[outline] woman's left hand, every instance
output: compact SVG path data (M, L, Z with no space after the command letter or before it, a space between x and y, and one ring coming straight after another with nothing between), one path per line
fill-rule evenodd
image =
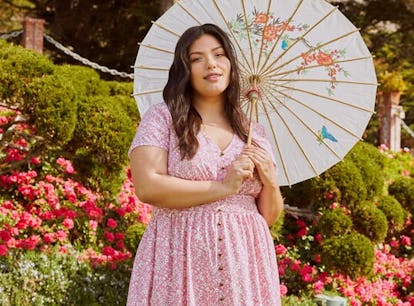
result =
M253 162L257 170L260 179L263 185L266 186L278 187L277 177L275 167L272 159L269 153L259 147L253 146L246 146L242 153L242 155L248 156Z

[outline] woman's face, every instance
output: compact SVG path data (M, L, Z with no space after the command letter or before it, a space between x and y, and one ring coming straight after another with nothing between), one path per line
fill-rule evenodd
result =
M193 42L189 49L189 54L191 77L191 83L194 90L194 99L211 98L221 96L228 86L230 81L231 65L230 60L228 59L224 49L220 42L214 37L214 36L207 34L205 34Z

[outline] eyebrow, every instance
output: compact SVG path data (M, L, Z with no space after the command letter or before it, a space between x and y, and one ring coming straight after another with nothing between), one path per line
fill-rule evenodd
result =
M204 52L199 51L196 51L189 53L189 57L190 56L194 54L203 54ZM224 51L224 47L220 46L216 47L210 50L212 51L216 51L218 49L223 49Z

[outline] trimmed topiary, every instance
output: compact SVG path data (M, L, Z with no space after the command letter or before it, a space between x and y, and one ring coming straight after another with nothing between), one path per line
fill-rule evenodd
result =
M21 96L32 79L40 78L44 76L53 74L54 68L54 64L46 57L32 50L10 44L3 40L0 40L0 98L5 102L13 106L15 106L21 102Z
M388 231L388 224L387 219L383 212L372 203L368 201L364 201L357 204L352 211L352 219L355 229L360 233L368 237L371 241L375 243L384 241Z
M385 156L379 152L379 150L374 146L370 144L362 142L358 142L349 153L346 157L346 159L350 159L360 171L363 181L367 191L367 198L371 199L382 194L385 182L384 179Z
M319 220L316 230L322 234L324 238L331 238L335 236L340 236L348 234L352 231L352 222L351 218L347 215L340 209L335 209L333 210L328 210L324 212L322 216Z
M364 201L367 197L367 191L360 172L357 166L349 159L345 159L336 165L332 168L327 171L322 175L322 179L333 182L335 186L340 192L340 199L336 199L346 206L352 206L356 202Z
M76 89L66 77L59 75L49 75L31 82L30 87L26 92L25 96L26 106L26 112L29 116L29 122L34 125L37 134L41 134L47 143L55 145L63 145L72 139L77 122L77 112L78 102L76 98Z
M373 270L373 266L375 258L374 252L374 248L369 239L363 235L358 233L352 233L347 235L332 238L325 240L322 246L321 259L321 263L327 267L331 272L339 272L354 278L369 275Z
M377 207L383 212L387 219L388 223L388 231L387 236L390 237L396 234L403 229L404 224L405 214L404 210L399 202L392 196L387 195L381 197L378 202Z
M402 176L396 178L394 182L390 184L388 190L389 194L395 197L402 206L405 209L413 214L414 214L414 179L410 177Z
M101 187L105 190L109 190L113 192L117 191L123 182L123 168L127 161L127 152L135 132L135 124L125 110L122 104L117 101L122 98L116 96L110 97L96 96L98 97L92 97L87 101L79 103L77 118L77 126L72 139L65 147L66 150L75 154L74 165L81 175L89 180L85 182L88 186L95 188Z

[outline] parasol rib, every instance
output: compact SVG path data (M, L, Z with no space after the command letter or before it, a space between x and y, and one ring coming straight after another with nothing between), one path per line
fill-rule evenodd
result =
M353 34L359 32L359 30L357 29L352 31L333 39L327 42L320 44L319 45L308 50L308 52L310 52L316 50L340 40ZM289 64L297 59L302 57L302 54L300 54L274 68L269 71L267 68L266 71L261 74L266 76L273 72L278 70ZM269 67L275 63L277 61L274 61Z
M305 67L300 67L286 71L281 72L273 74L266 76L271 78L275 76L286 75L291 73L303 71L321 67L329 67L329 65L319 64L317 65L313 65ZM365 57L353 58L351 59L334 61L334 64L338 64L342 63L358 61L363 60L370 59L374 58L372 56L369 56Z
M249 62L242 48L239 43L238 39L235 37L234 33L230 27L229 24L228 20L225 17L223 12L216 2L216 0L212 0L212 1L216 7L216 8L220 14L221 17L226 25L227 29L229 30L231 35L233 38L233 42L236 43L237 46L240 51L241 54L249 69L249 71L253 71L252 67L251 67Z
M283 56L300 41L302 41L307 34L308 34L333 13L333 12L337 10L336 6L329 12L319 20L311 27L300 37L296 40L285 50L275 59L273 61L267 68L263 71L268 61L268 60L264 63L260 69L259 75L260 74L264 74ZM274 47L271 51L273 52Z
M262 34L261 40L261 44L258 58L256 70L254 71L258 71L258 69L260 65L263 49L264 43L264 37ZM268 3L267 11L266 16L267 18L266 23L267 25L267 21L269 18L270 10L271 8L272 0L269 0Z
M136 97L137 96L147 95L157 93L163 92L163 89L159 89L161 90L144 91L144 92L133 93L132 96Z
M247 15L245 4L245 0L241 0L242 5L245 18L245 22L246 30L248 38L249 46L250 50L251 62L253 68L253 72L256 73L256 67L254 57L253 47L252 46L250 32L248 24Z
M177 1L176 4L177 4L192 18L200 25L202 25L202 22L200 22L187 8L180 2L182 1Z
M139 65L141 66L131 66L131 68L137 69L152 70L165 71L169 71L169 68L159 67L154 67Z
M308 163L314 172L317 177L318 173L315 167L306 153L304 149L301 145L298 140L295 136L291 130L289 126L283 117L279 112L273 103L268 103L272 106L273 109L278 115L282 122L283 122L289 133L290 134L302 153ZM270 100L266 93L263 92L263 95L266 96L267 100L270 102ZM275 98L280 102L281 102L276 96ZM280 104L283 105L283 103Z
M276 133L273 127L269 113L267 110L266 103L265 104L262 100L258 100L261 101L262 107L266 115L267 121L268 119L269 124L273 137L273 139L280 157L280 158L282 165L283 170L289 186L291 186L291 182L287 171L287 167L284 160L283 155L278 142L277 140Z
M318 94L318 93L313 92L296 88L283 85L278 85L276 86L284 88L286 89L300 92L304 93L318 97L345 105L356 109L362 110L364 111L372 114L375 113L373 110L356 105L338 99L334 99L334 98Z
M160 24L156 21L152 21L151 20L152 24L154 24L165 31L178 37L182 36L181 35L175 32L167 27Z
M353 81L339 80L319 79L287 79L282 78L278 79L270 79L274 81L287 82L324 82L333 83L350 84L367 85L378 86L378 83L362 82Z
M271 93L269 94L273 95L271 96L280 102L291 114L301 122L303 126L307 128L317 139L319 135L305 122L288 106L287 107L286 103L281 103L280 99ZM339 160L343 160L342 159L335 150L330 147L326 142L322 140L321 143L323 143Z
M279 42L281 37L282 37L286 30L289 24L298 11L301 6L303 2L303 0L300 0L295 9L287 21L287 22L286 26L282 29L282 31L278 36L274 44L273 45L271 50L267 55L265 63L263 64L259 71L259 75L263 75L262 69L266 65L274 51Z
M142 43L138 43L139 46L140 44L140 46L148 48L159 51L171 54L174 54L174 52L169 50L160 48L155 46Z
M281 91L276 91L281 94L287 98L301 105L315 113L321 117L332 123L338 127L346 132L359 140L362 140L360 136L357 135L348 129L344 127L335 121L331 119L327 116L300 101L293 97ZM282 103L283 106L286 103ZM274 98L278 99L281 102L277 97ZM271 88L268 89L271 90Z

